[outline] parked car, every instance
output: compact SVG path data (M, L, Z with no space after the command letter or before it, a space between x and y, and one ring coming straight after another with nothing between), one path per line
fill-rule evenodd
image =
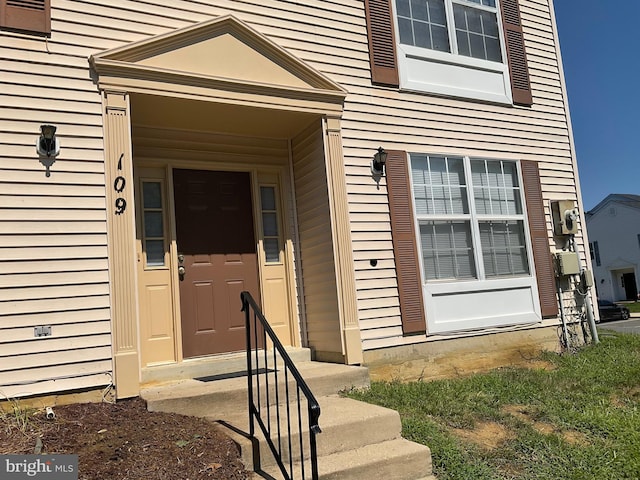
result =
M601 321L614 320L625 320L629 318L630 314L629 309L621 305L605 300L598 300L598 307Z

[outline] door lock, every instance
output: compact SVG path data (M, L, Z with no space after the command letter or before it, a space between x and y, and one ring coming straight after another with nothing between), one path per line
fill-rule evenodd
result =
M178 272L180 281L184 280L184 275L185 277L186 270L183 264L184 262L184 255L180 253L179 253L177 257L178 259Z

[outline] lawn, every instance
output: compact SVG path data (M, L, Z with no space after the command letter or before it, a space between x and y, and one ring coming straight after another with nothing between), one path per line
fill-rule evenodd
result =
M640 479L640 337L600 330L600 344L587 347L574 354L545 354L535 362L536 368L505 368L462 378L407 383L393 382L374 382L369 390L350 393L352 397L398 410L401 416L405 438L427 445L432 449L434 472L439 480L512 479L525 480L560 479Z
M632 302L630 303L626 303L625 305L629 310L632 313L640 313L640 302Z

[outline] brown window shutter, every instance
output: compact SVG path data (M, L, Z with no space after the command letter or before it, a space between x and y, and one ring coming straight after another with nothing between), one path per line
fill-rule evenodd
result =
M426 326L422 290L422 282L419 267L418 250L411 195L408 160L406 152L400 151L388 151L386 167L386 173L394 254L399 293L402 326L404 334L426 333Z
M50 34L51 30L51 15L50 0L0 0L0 27L39 33Z
M516 104L530 106L533 102L527 61L526 56L520 12L518 0L501 0L502 12L502 18L505 35L505 39L511 82L513 101Z
M390 0L365 0L365 10L367 25L372 82L374 83L398 87L399 82L395 44L394 27L392 8Z
M534 161L521 160L521 166L531 239L542 317L556 317L558 313L558 304L556 294L556 287L555 274L552 257L550 250L548 233L540 182L538 164Z

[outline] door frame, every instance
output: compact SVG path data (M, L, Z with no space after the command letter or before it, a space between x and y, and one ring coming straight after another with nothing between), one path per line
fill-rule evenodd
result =
M169 266L171 282L173 327L175 359L168 358L163 361L145 365L145 338L140 337L141 357L141 368L145 368L199 359L203 357L185 358L183 354L178 266L178 256L173 177L173 169L221 171L235 171L249 173L252 202L252 209L258 261L258 282L263 305L267 319L269 319L270 297L265 291L267 265L264 255L260 199L260 186L277 186L278 225L282 228L280 235L282 278L285 289L282 293L288 321L286 325L280 325L280 333L283 343L296 347L301 345L301 337L299 317L296 306L296 288L295 284L292 235L295 227L290 222L287 212L291 211L292 193L288 187L290 185L288 169L284 166L266 166L249 163L243 164L233 164L221 162L146 160L134 160L134 171L136 198L140 197L141 179L137 172L143 169L150 168L163 169L166 195L165 201L169 255ZM142 269L138 268L137 273L138 277L139 293L145 288ZM138 254L143 256L141 235L136 235L136 249ZM139 229L140 204L139 200L136 204L136 223ZM144 296L139 294L139 302L145 302ZM139 323L146 321L140 314ZM145 330L140 323L140 332ZM139 310L143 311L145 307L141 305Z

